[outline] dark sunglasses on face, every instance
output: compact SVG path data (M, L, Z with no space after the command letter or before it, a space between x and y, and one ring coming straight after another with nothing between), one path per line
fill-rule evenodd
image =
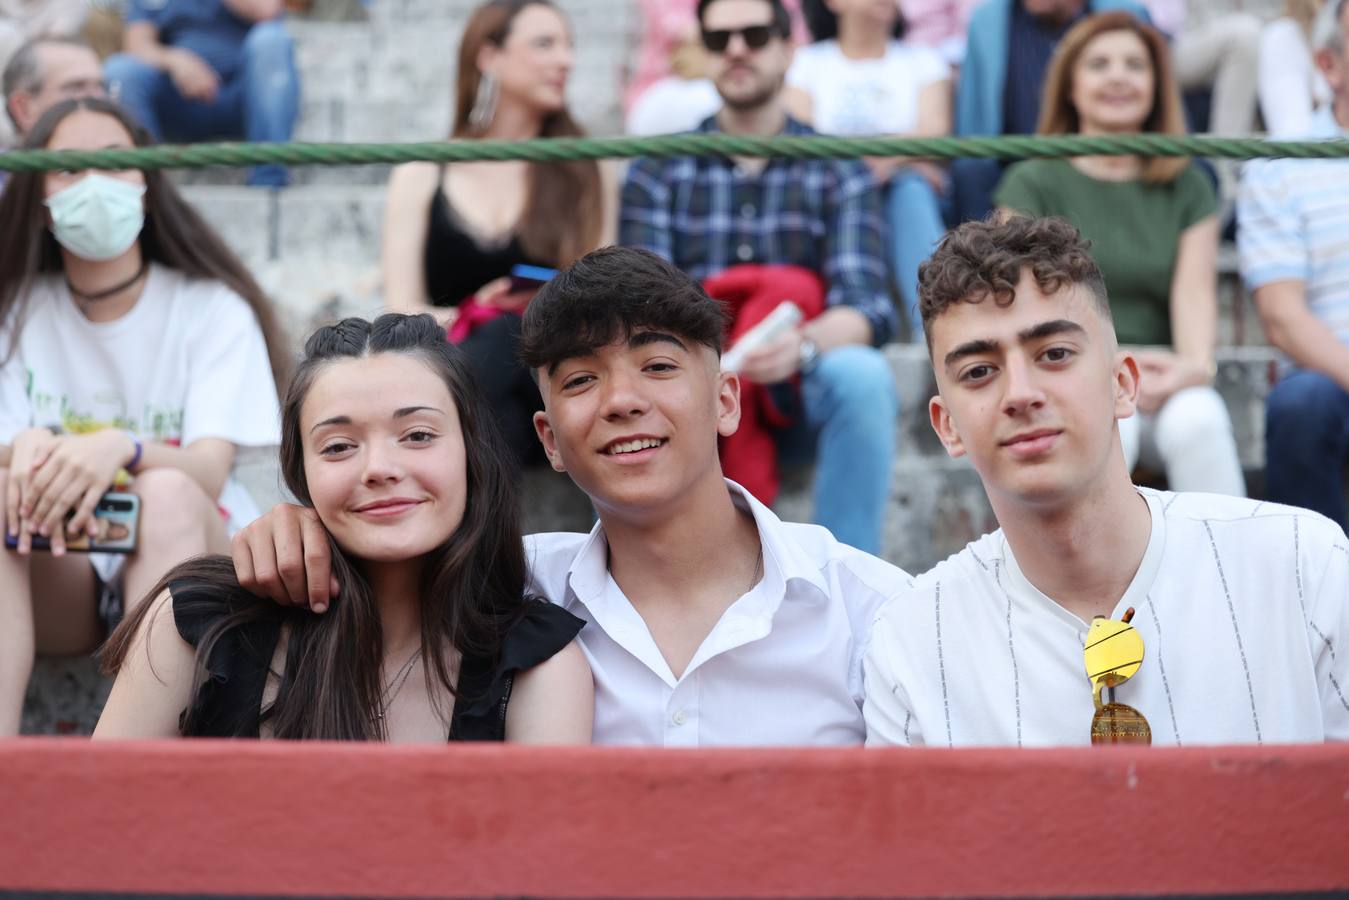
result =
M701 34L702 42L707 50L714 53L725 52L733 35L740 35L749 49L754 50L763 49L778 33L772 25L754 25L742 29L726 30L714 30L702 29Z

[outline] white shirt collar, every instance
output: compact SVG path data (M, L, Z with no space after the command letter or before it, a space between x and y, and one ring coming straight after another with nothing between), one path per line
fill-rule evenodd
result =
M784 532L781 520L770 509L755 498L743 487L729 479L725 479L734 504L752 515L758 529L764 553L764 583L770 582L770 574L775 575L777 583L782 586L794 580L804 581L826 594L827 588L819 570L804 564L805 557ZM609 579L607 541L601 522L597 522L578 551L568 572L568 586L578 599L587 602L601 592Z
M821 572L809 565L806 554L796 547L777 516L742 487L729 479L725 481L736 506L751 513L759 532L763 554L763 575L761 580L729 607L688 665L685 677L710 657L770 634L774 616L787 597L800 598L800 588L827 602L830 594ZM567 593L584 605L603 632L625 647L671 686L677 682L638 613L613 579L608 568L608 546L602 524L597 522L577 553L567 573Z
M1142 608L1160 567L1164 553L1166 534L1165 516L1159 495L1153 490L1137 489L1147 503L1151 517L1151 530L1146 548L1137 570L1125 592L1116 605L1111 618L1120 618L1128 607ZM1008 591L1046 606L1057 616L1079 630L1084 624L1080 618L1043 593L1028 580L1021 569L1004 534L1003 547Z

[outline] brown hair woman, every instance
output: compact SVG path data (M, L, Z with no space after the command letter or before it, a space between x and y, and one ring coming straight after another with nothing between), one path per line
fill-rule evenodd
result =
M396 168L391 179L383 236L382 273L387 307L402 312L431 312L448 327L463 309L470 309L475 328L465 319L453 332L468 355L497 415L509 446L522 461L540 458L531 416L540 406L537 390L527 372L513 361L520 314L533 289L512 290L509 275L517 263L558 269L612 238L611 224L615 219L613 182L596 162L532 163L519 161L459 163L449 166L415 162ZM572 36L565 15L548 0L493 0L477 8L466 25L459 48L453 138L518 140L583 134L567 109L565 93L573 62Z
M1099 157L1026 161L1010 167L994 196L1003 212L1068 218L1091 241L1093 254L1104 275L1117 334L1122 344L1146 347L1135 353L1143 374L1138 405L1140 414L1120 422L1127 461L1131 469L1141 459L1164 469L1171 489L1244 495L1245 487L1228 411L1212 385L1217 326L1216 260L1219 230L1212 180L1185 158ZM1183 134L1184 122L1167 46L1160 33L1125 12L1089 16L1070 30L1055 51L1045 85L1038 133L1104 135L1140 132Z

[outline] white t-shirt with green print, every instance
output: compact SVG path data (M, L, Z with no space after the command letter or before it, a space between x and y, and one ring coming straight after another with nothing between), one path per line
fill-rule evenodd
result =
M91 322L81 313L59 275L39 278L0 332L0 444L9 444L17 432L32 426L57 426L70 433L112 426L136 433L142 440L187 446L202 438L220 438L241 446L264 446L279 443L279 407L262 330L247 303L220 282L190 279L179 272L152 264L141 296L130 312L111 322ZM258 514L249 497L231 478L219 500L232 532ZM22 319L18 346L9 354L15 321Z

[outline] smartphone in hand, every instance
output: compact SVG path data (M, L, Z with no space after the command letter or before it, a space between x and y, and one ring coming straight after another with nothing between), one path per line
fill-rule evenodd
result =
M135 494L122 492L108 492L101 497L94 511L95 535L91 538L87 533L67 538L66 547L68 551L130 554L135 551L140 498ZM31 541L32 550L51 551L50 539L34 534ZM9 549L17 549L19 537L6 533L5 544Z

